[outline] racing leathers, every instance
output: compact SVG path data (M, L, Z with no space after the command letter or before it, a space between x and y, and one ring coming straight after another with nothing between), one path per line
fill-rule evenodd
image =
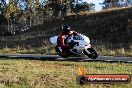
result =
M60 32L58 36L57 45L59 47L61 47L62 51L62 55L64 55L68 54L70 47L71 46L67 44L67 39L72 35L76 35L78 33L74 31L71 31L67 34L63 32Z

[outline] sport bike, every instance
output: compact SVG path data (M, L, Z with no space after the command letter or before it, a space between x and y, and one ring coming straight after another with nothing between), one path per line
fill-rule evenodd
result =
M70 56L75 55L83 54L88 57L92 59L96 59L98 56L97 52L91 47L90 40L87 36L83 35L84 34L77 33L77 35L71 35L67 38L66 43L70 45L68 46L72 46L68 49L70 50L64 55L62 53L62 48L57 45L58 36L55 36L50 38L50 42L55 45L55 49L58 55L62 57L66 58Z

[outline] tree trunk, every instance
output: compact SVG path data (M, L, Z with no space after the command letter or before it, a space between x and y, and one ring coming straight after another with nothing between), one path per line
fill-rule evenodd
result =
M10 30L10 24L9 19L7 19L8 21L8 33Z
M32 18L30 16L30 28L32 25Z

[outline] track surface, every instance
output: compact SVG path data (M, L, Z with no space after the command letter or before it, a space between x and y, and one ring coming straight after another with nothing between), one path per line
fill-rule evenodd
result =
M55 61L59 60L66 61L98 61L113 62L123 62L132 63L132 57L119 57L105 56L100 56L96 59L91 59L87 57L76 57L62 58L60 56L56 55L41 55L27 54L0 54L1 59L3 57L8 59L12 58L13 59L25 59L40 60L44 60Z

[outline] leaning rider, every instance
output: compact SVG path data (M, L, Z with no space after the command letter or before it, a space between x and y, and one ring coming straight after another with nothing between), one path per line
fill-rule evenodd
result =
M72 34L75 35L78 33L74 31L72 31L70 30L70 26L66 25L64 25L62 26L62 30L58 35L57 46L61 47L62 51L62 55L65 55L63 56L67 55L71 46L67 44L66 40L67 42L67 40Z

